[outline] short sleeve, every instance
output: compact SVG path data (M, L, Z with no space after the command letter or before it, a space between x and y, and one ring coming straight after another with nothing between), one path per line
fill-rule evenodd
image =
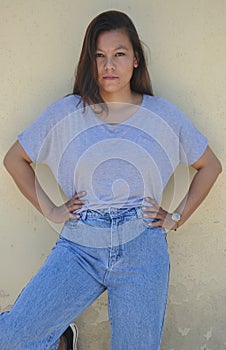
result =
M43 147L46 141L47 136L57 123L63 118L67 115L73 112L76 108L76 95L72 95L61 99L55 102L46 108L34 122L26 129L18 135L18 139L21 145L31 160L35 163L46 163L46 159L48 158L48 147Z
M208 144L208 140L207 139L195 126L186 116L182 115L180 119L181 123L179 135L179 152L180 164L185 165L190 165L194 163L202 156L205 151Z
M177 139L177 144L178 150L176 150L176 143L174 152L178 154L178 164L185 165L191 165L197 161L201 157L205 151L208 144L208 140L196 127L190 119L186 116L184 112L180 110L177 106L165 99L161 97L157 99L157 104L158 108L157 110L158 114L164 118L172 129Z

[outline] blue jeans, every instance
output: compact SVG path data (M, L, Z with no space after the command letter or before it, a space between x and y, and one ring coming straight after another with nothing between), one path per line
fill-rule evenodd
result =
M147 219L143 219L141 208L119 209L109 208L109 210L88 211L82 212L79 220L71 220L66 223L55 246L44 264L21 293L11 310L0 315L0 350L34 350L57 349L60 336L72 321L88 307L99 296L107 289L108 295L109 318L111 327L111 350L158 350L160 345L167 299L169 271L169 259L165 231L161 228L154 228L148 225ZM84 229L91 237L89 246L86 236L84 244L78 244L77 240L83 241L81 235ZM98 247L95 246L95 234L99 230L102 236L98 240ZM109 236L104 238L103 231ZM110 244L106 246L108 240Z

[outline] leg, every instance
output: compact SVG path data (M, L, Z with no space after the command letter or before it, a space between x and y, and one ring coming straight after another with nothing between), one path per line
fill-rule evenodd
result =
M67 350L66 347L66 343L63 336L60 338L60 340L59 345L57 349L58 350Z
M161 229L147 229L142 235L125 245L120 258L109 276L109 285L108 289L109 297L109 314L112 332L111 345L111 350L159 350L163 327L168 288L169 266L169 262L166 239Z
M0 315L0 349L9 350L13 349L22 350L36 350L51 349L56 350L59 344L59 337L73 320L106 289L95 279L88 270L87 262L76 248L76 245L72 245L67 241L61 239L52 251L46 262L36 275L22 292L11 310Z

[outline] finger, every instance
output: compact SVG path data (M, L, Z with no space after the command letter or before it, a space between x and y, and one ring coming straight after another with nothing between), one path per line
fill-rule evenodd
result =
M79 205L83 205L88 203L88 200L81 200L72 198L72 199L69 200L66 204L67 208L68 206Z
M156 208L152 206L142 206L142 211L145 212L158 212L158 208Z
M72 199L74 200L69 200L71 201L67 202L73 205L83 205L89 202L86 200L78 200Z
M68 211L72 212L76 210L81 209L83 205L81 204L69 204L71 205L67 205L67 207Z
M81 215L77 214L70 213L69 216L70 219L78 219L81 217L79 216Z
M149 217L153 215L155 216L159 213L158 212L157 210L143 210L143 216L145 217Z
M162 220L163 216L158 210L154 209L150 210L143 210L143 217L146 218L161 218Z
M149 226L154 227L162 227L163 225L163 220L157 220L159 221L154 221L148 224Z
M164 217L161 215L157 213L156 214L152 213L148 214L144 214L143 217L149 219L157 219L163 221L164 221L165 217Z
M152 206L147 206L143 205L141 208L143 212L152 213L158 213L160 215L165 216L169 213L168 212L158 205L158 207L156 206L155 208L152 204Z
M153 199L149 197L146 197L145 200L146 201L149 203L151 203L155 208L159 208L159 204Z
M81 191L83 192L76 193L72 198L76 199L79 198L83 197L87 194L86 191Z

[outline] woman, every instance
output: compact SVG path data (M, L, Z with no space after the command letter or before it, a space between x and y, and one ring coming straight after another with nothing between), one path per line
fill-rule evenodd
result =
M205 198L221 171L220 163L208 145L206 139L176 107L162 98L153 96L151 85L141 44L135 28L128 16L118 11L107 11L95 17L87 29L77 70L74 93L49 106L39 118L19 136L17 141L7 153L4 163L20 190L36 208L51 221L64 224L60 237L44 265L23 291L10 312L0 315L0 348L5 350L12 349L76 349L69 324L102 293L107 289L109 301L109 316L111 327L111 350L158 350L160 347L168 289L169 265L165 230L177 230L192 214ZM164 187L179 164L185 164L197 170L185 197L172 214L159 206ZM42 189L30 163L45 163L49 165L59 184L69 199L64 205L56 206Z

